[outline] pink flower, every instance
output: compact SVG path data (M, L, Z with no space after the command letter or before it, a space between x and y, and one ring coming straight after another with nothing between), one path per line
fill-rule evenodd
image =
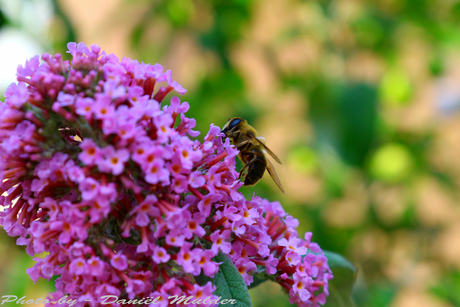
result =
M210 237L213 244L211 248L212 251L217 255L219 248L223 253L227 254L230 252L231 248L231 243L225 240L230 239L230 234L232 233L228 230L224 230L221 234L220 231L216 231L212 233Z
M172 183L172 187L174 191L175 192L180 194L187 190L188 182L189 184L187 177L180 175L176 175L173 180Z
M197 262L197 268L202 269L205 275L212 277L217 273L219 266L211 260L217 254L211 250L205 250L203 253L202 251L200 257L199 255L199 259ZM200 274L199 270L197 273Z
M98 94L100 95L97 95L95 101L92 106L92 112L97 119L107 119L113 116L115 112L115 109L111 103L111 97L107 95L102 94Z
M181 234L181 232L177 229L172 229L166 236L166 243L170 245L179 247L183 245L185 238L185 236Z
M202 226L201 225L204 221L205 220L203 216L198 213L194 213L192 219L187 218L188 221L182 231L186 238L189 239L194 235L199 236L197 237L202 237L206 232Z
M175 151L178 155L182 163L182 166L186 169L191 169L193 165L193 163L198 162L201 158L202 154L198 151L197 150L193 150L193 143L187 138L181 138L180 137L179 142L180 145L175 148Z
M145 179L148 183L155 184L160 182L169 183L169 173L167 169L166 169L163 161L161 160L156 160L152 163L148 164L145 170Z
M74 104L75 96L73 95L67 94L61 91L61 92L58 93L57 102L58 102L60 107L64 107L69 106Z
M29 96L28 90L26 84L23 82L19 82L18 84L14 83L11 83L6 90L4 94L5 98L5 103L6 103L13 106L17 108L21 107L22 105L26 103Z
M289 250L286 254L285 256L286 260L290 266L294 266L300 263L302 260L301 256L297 253L295 251Z
M216 290L216 286L214 285L209 281L204 286L200 286L196 284L193 285L193 290L191 290L189 294L193 296L195 299L199 300L203 300L203 305L205 305L212 306L208 304L205 304L206 298L210 298L209 299L208 301L215 300L217 297L211 294Z
M132 209L132 213L136 213L136 224L139 226L147 226L150 222L150 218L152 217L156 217L160 216L160 212L155 203L157 202L157 198L153 195L147 195L146 199L142 202L133 210Z
M302 301L306 301L310 298L311 294L307 289L313 282L311 278L307 277L302 277L300 276L296 273L294 273L294 284L292 287L294 293L298 294L300 298Z
M328 283L332 276L327 260L319 246L311 240L311 233L307 233L302 241L296 230L300 222L285 212L280 203L254 197L248 201L239 190L242 186L235 168L237 149L220 133L221 129L213 124L203 140L191 140L200 133L193 130L197 120L185 116L191 105L174 96L166 106L163 100L173 90L184 95L184 90L160 64L151 65L105 53L96 45L69 43L68 47L72 60L64 60L60 54L32 58L17 70L19 83L12 84L7 90L5 103L0 103L0 177L4 194L0 194L0 223L9 236L19 236L16 244L24 246L28 255L43 254L27 272L33 280L55 277L56 292L47 296L55 302L65 294L80 304L90 299L96 307L98 297L112 295L128 300L147 296L159 297L157 301L143 304L154 306L169 306L169 296L193 295L198 299L214 296L215 287L210 283L200 287L194 278L200 274L213 277L221 265L212 260L217 253L225 254L234 263L248 285L252 282L254 274L276 281L289 291L291 302L304 306L318 307L329 293ZM158 82L167 82L166 86L158 88Z
M105 196L101 195L97 195L93 200L86 202L82 202L82 205L86 205L89 206L89 210L90 222L93 223L97 223L101 222L104 218L106 218L109 213L111 209L109 200Z
M126 140L133 138L136 134L142 133L140 129L138 127L137 128L133 122L124 122L119 125L117 132L121 139Z
M171 72L169 69L165 74L166 81L167 81L170 87L171 87L177 92L182 95L184 95L186 92L186 90L179 84L175 81L172 80L171 76Z
M159 146L153 146L149 147L140 144L135 147L133 156L133 160L138 163L141 167L142 168L149 167L147 166L156 161L163 161L163 157L165 157L166 152L167 151Z
M165 263L169 261L170 257L170 256L167 251L164 248L156 246L155 247L153 251L154 252L153 259L156 263Z
M185 113L189 110L190 106L188 103L189 102L183 102L181 105L181 102L179 98L175 96L176 97L172 97L171 100L170 106L166 106L162 109L167 113L174 114L174 113L178 114Z
M94 142L92 139L87 138L82 141L79 146L83 150L78 156L80 160L81 161L87 165L94 165L96 161L100 160L102 157L102 152Z
M189 183L192 187L197 188L201 187L205 184L206 180L204 176L203 176L198 172L192 172L189 178Z
M302 246L298 246L301 241L299 238L290 238L289 241L284 238L282 238L282 239L278 241L278 245L286 247L286 249L293 251L299 255L301 256L306 254L307 250L307 248Z
M222 199L223 196L218 194L207 194L198 204L198 208L203 215L205 216L209 216L210 212L211 212L212 204Z
M118 175L122 173L124 169L124 163L128 161L129 157L129 151L126 149L115 150L114 147L109 145L101 150L104 157L104 159L96 161L98 167L101 172L111 173L114 175Z
M76 275L82 275L85 273L86 269L86 264L83 258L77 258L73 260L72 261L69 268L69 270L70 272Z
M251 271L255 271L258 267L252 262L247 259L243 258L239 258L235 263L235 265L238 271L242 276L246 284L246 285L250 285L253 281L253 277L248 273Z
M196 261L195 256L195 254L191 252L191 250L192 244L188 243L184 243L181 248L179 253L177 255L177 263L182 266L182 267L186 273L190 273L194 271L194 262Z
M252 225L256 222L259 217L259 214L255 208L253 208L249 209L245 206L244 205L240 213L241 219L242 222L247 225Z
M79 188L82 194L81 195L84 200L90 200L96 197L96 196L99 191L99 186L100 186L99 182L94 179L90 177L87 177L80 183Z
M104 93L109 95L110 97L114 98L118 98L124 96L126 92L126 88L123 86L119 85L118 81L111 79L104 83Z
M87 264L88 272L93 276L102 276L104 271L104 263L99 257L93 256L91 258L87 260Z
M176 132L170 127L173 123L172 117L168 116L160 116L156 118L154 122L157 129L157 132L158 140L163 143L167 142L168 138L173 136Z
M75 105L76 105L76 113L79 115L84 116L87 120L91 118L92 104L93 106L94 100L91 98L79 98L81 97L77 98Z
M25 77L29 77L34 73L36 72L40 64L39 55L37 55L28 60L27 59L25 66L19 65L17 69L17 75L20 76Z
M121 271L126 270L128 266L126 256L122 254L118 253L119 254L116 254L111 258L110 263L114 268Z

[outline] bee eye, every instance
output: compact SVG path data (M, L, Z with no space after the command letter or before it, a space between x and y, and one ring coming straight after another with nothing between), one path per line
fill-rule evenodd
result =
M237 118L238 119L234 119L229 125L229 129L232 129L233 128L241 122L241 119Z

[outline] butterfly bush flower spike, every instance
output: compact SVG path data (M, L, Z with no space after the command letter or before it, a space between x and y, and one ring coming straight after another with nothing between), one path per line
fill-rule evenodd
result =
M256 197L248 200L238 191L241 186L235 166L236 149L220 135L220 128L212 124L202 142L190 138L199 135L193 130L197 121L184 115L191 107L176 96L168 100L166 95L176 92L182 95L187 91L159 64L151 65L105 53L99 46L69 43L68 49L72 59L64 61L61 54L36 56L17 68L17 82L10 85L0 106L0 207L0 223L10 236L19 237L16 244L25 246L28 255L43 254L27 272L34 281L55 278L56 292L49 295L49 301L67 295L76 301L75 306L99 306L98 298L105 295L115 295L121 299L110 306L119 306L130 300L158 297L155 306L168 306L172 295L194 296L196 305L202 304L204 298L216 299L212 282L200 285L195 277L202 274L212 277L218 272L220 263L212 260L219 252L228 255L248 286L256 276L275 281L290 295L291 302L303 306L318 306L324 303L332 275L321 248L311 241L311 232L302 239L297 232L298 221L284 211L280 204Z

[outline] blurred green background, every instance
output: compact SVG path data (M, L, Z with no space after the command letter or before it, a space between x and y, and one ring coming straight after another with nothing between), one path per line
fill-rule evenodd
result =
M73 41L98 44L108 52L150 63L160 63L173 72L173 78L189 90L183 98L191 104L190 116L196 118L202 139L211 122L222 127L229 117L238 116L246 118L265 138L270 148L281 157L283 164L275 166L286 191L284 196L267 175L257 186L243 189L246 196L258 195L282 203L286 210L300 220L299 233L311 231L322 248L342 254L355 264L359 272L353 295L358 307L429 307L460 306L460 51L460 2L452 0L251 0L169 0L165 1L121 0L100 1L88 0L0 0L0 93L14 80L15 67L33 55L44 52L65 52L66 42ZM52 283L40 282L34 285L24 271L34 263L14 240L0 231L0 295L26 295L31 298L42 297L53 288ZM277 284L266 283L250 291L255 306L290 306Z

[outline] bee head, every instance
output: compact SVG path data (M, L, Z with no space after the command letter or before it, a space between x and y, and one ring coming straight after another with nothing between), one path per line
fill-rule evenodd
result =
M221 132L225 134L226 134L236 127L238 125L244 121L242 118L236 117L235 118L229 119L225 125L224 126Z

